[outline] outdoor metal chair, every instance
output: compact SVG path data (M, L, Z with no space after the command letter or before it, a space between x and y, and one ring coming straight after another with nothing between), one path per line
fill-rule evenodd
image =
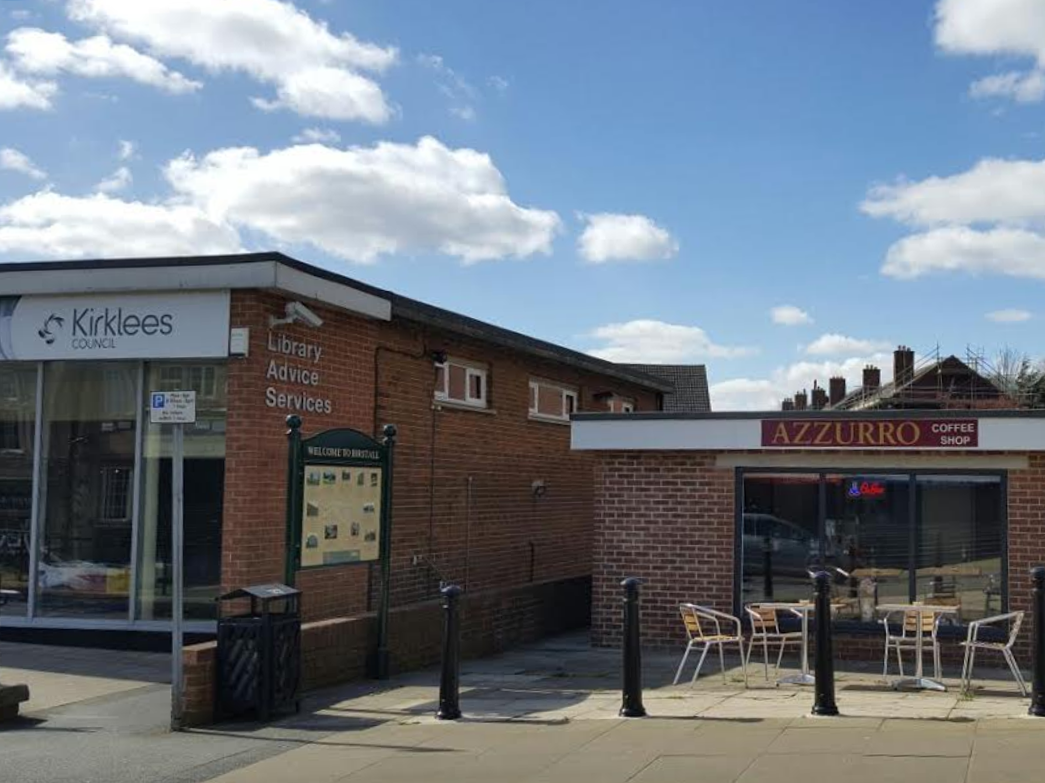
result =
M901 612L890 612L881 619L885 634L885 647L883 665L883 677L888 677L888 665L890 649L895 649L900 677L904 677L902 661L902 650L909 650L916 653L919 617L922 624L922 641L923 647L931 645L933 654L934 676L937 680L941 678L940 647L938 636L938 630L940 618L939 614L922 614L912 611L904 611L899 635L894 634L890 626L890 619Z
M780 646L774 671L778 674L780 667L785 647L790 644L802 645L803 636L801 631L782 631L779 622L779 614L776 608L764 607L759 604L750 604L745 607L751 626L752 631L747 650L746 663L750 663L752 650L757 641L761 641L764 655L765 677L769 681L769 646L779 642ZM798 617L802 617L800 613L792 610L792 614Z
M962 693L971 691L971 682L976 651L981 649L1001 652L1024 696L1028 696L1028 688L1014 657L1012 650L1024 618L1024 612L1016 611L969 622L967 640L961 643L965 651L962 673ZM1007 641L984 641L979 639L980 630L986 627L1002 625L1006 622L1010 623Z
M737 643L740 654L745 686L747 686L747 674L743 651L743 639L741 621L732 615L690 603L679 604L679 610L683 620L688 638L688 643L672 684L678 683L690 653L695 647L701 647L701 654L692 678L691 684L697 680L708 651L714 646L718 647L723 681L727 683L724 648L726 644Z

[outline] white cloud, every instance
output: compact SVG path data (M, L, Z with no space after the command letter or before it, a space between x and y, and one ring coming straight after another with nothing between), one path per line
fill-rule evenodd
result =
M388 120L392 113L390 106L386 103L380 87L370 79L348 70L332 67L317 67L286 75L277 86L277 97L274 101L256 96L250 100L257 108L267 111L285 109L306 116L345 121L361 120L375 124L381 124Z
M936 7L935 41L938 47L949 53L973 55L1011 55L1032 57L1045 66L1045 5L1038 0L939 0Z
M999 323L1016 323L1028 321L1033 317L1031 312L1020 309L1003 309L987 313L985 317L989 320Z
M808 324L813 323L813 318L805 311L793 305L780 305L771 309L770 314L773 323L780 325L793 326Z
M291 139L296 143L311 143L334 144L341 142L341 137L339 133L332 129L324 129L312 127L304 130Z
M578 240L578 252L589 263L603 263L615 261L650 261L668 259L676 256L679 250L679 244L667 230L644 215L607 213L583 214L578 215L587 225Z
M854 338L835 333L825 333L805 347L805 352L810 355L819 355L823 356L850 353L870 353L887 349L889 346L889 342Z
M6 147L0 149L0 169L8 170L18 172L37 180L45 180L47 176L45 172L37 167L28 156L18 150L13 148Z
M970 96L979 99L995 97L1009 98L1019 103L1033 103L1040 102L1045 96L1045 74L1040 69L1027 72L1020 72L1014 71L982 78L972 83L969 90Z
M66 258L100 256L122 257L240 252L241 246L237 233L232 227L212 220L197 208L189 205L162 205L120 200L101 194L79 198L43 191L0 206L0 252L48 258Z
M686 363L697 362L710 358L730 358L754 353L752 348L723 346L714 343L703 329L695 326L677 325L654 320L641 319L627 322L604 325L592 331L589 336L606 342L604 346L588 351L591 355L614 362L649 363Z
M911 279L935 272L964 272L974 274L1001 274L1015 277L1045 279L1045 235L1021 229L999 228L983 231L961 226L936 229L904 238L889 248L882 269L883 274L900 279Z
M494 74L487 79L487 84L496 91L502 94L507 91L510 85L509 81L503 77Z
M135 159L137 156L137 145L132 141L122 139L118 141L118 147L117 158L122 161L127 161Z
M99 182L96 186L96 190L103 193L112 193L124 190L132 184L133 177L129 169L125 166L121 166L108 177Z
M846 378L848 391L852 391L862 384L862 369L870 363L881 368L883 382L888 382L891 376L891 356L887 353L874 353L862 356L856 356L837 361L812 362L804 361L775 368L766 379L748 378L730 379L712 384L710 390L713 409L717 411L740 410L779 410L782 400L793 396L795 392L804 390L811 392L814 380L827 389L831 377L839 376Z
M1045 221L1045 160L1017 160L983 159L966 172L944 177L932 176L920 181L901 181L892 185L879 185L872 187L861 208L865 213L874 217L889 217L908 224L920 226L1001 222Z
M378 84L358 72L381 73L397 60L397 49L363 42L346 32L337 34L291 3L274 0L109 0L68 0L70 18L91 25L110 36L142 44L155 56L180 58L214 72L239 71L276 87L276 98L255 98L255 105L268 111L283 107L307 116L382 123L393 114Z
M441 55L421 54L416 58L422 66L436 73L437 77L437 85L441 93L450 101L449 112L454 115L467 121L475 120L477 114L474 103L478 96L477 92L471 84L459 74L447 65Z
M432 137L424 137L415 145L383 142L371 147L332 148L317 144L289 147L264 154L253 148L218 149L198 159L188 154L167 164L166 175L181 200L200 207L216 221L223 221L259 231L282 243L309 243L341 258L362 263L374 262L384 254L440 252L470 263L512 256L520 258L549 251L561 223L556 212L522 207L511 201L503 176L488 155L467 148L451 149Z
M44 110L52 109L52 99L58 91L57 85L53 81L28 80L14 73L4 62L0 61L0 111L21 108Z
M67 40L64 35L35 28L19 28L9 33L6 51L15 67L22 72L44 76L54 76L64 73L91 78L128 78L174 94L191 92L200 88L201 84L167 68L163 63L124 44L115 44L104 34L74 42Z
M1038 68L1027 72L1008 72L983 78L971 84L970 93L974 98L1003 97L1026 103L1041 101L1045 94L1045 75L1041 72L1045 65L1045 5L1039 0L939 0L936 6L935 41L940 50L953 54L985 56L1011 56L1033 58Z

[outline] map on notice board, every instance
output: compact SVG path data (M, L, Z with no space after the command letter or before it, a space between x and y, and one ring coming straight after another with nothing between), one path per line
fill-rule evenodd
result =
M301 567L310 567L357 562L375 561L379 559L381 526L382 468L375 466L344 466L306 463L302 512Z

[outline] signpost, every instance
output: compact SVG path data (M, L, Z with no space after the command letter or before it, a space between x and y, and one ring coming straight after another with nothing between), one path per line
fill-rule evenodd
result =
M392 468L396 429L394 425L385 425L381 442L355 429L329 429L305 440L300 436L301 417L288 416L287 552L285 582L294 586L297 570L319 567L381 563L380 602L378 608L378 647L370 670L379 680L389 675L388 618L390 595Z
M181 729L183 684L182 665L184 586L183 581L184 517L184 425L196 423L196 391L169 391L150 393L150 424L171 424L172 440L172 551L173 591L171 644L172 666L172 682L171 729L176 730Z

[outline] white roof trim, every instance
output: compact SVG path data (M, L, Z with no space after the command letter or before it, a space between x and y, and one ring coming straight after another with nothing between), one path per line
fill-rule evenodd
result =
M640 415L633 419L619 418L576 420L572 422L572 449L584 451L645 451L649 450L758 451L769 453L790 453L814 451L847 451L836 446L816 448L806 446L796 449L764 449L761 440L761 418L672 419L643 419ZM979 426L978 446L962 449L966 451L1000 451L1045 452L1045 418L1027 417L977 417L973 410L967 418L978 418ZM944 454L953 449L916 446L909 451L939 451ZM869 449L890 452L903 451L898 448ZM904 419L904 411L896 411L895 418Z
M391 321L391 301L365 292L351 286L314 276L274 260L229 264L180 265L118 268L94 268L12 271L4 271L2 295L50 295L155 291L246 289L253 288L274 290L293 296L306 298L379 320Z

